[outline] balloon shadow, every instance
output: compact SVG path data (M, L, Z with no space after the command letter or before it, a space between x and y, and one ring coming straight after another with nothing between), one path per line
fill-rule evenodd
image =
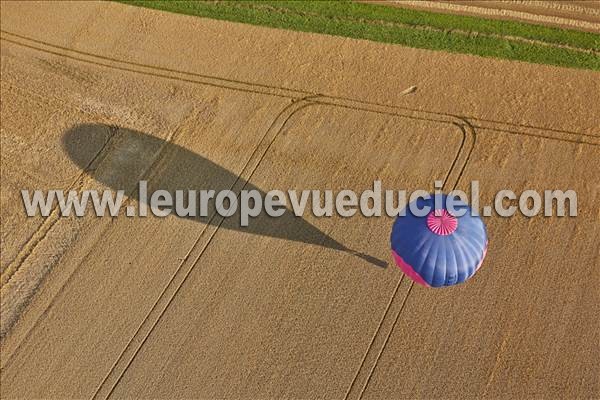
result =
M188 193L195 190L196 212L200 206L198 195L200 190L213 190L217 193L223 190L230 190L239 178L236 174L200 155L177 145L138 131L101 124L79 124L68 130L62 138L63 148L75 164L96 180L115 190L125 190L126 194L145 204L155 190L165 190L170 193L174 202L176 198L175 191L183 190L182 203L183 207L193 205L188 197ZM235 214L223 219L217 218L214 198L208 202L206 216L180 216L206 224L219 225L227 229L321 246L354 255L378 267L386 268L388 263L377 258L348 248L286 208L281 217L271 217L262 209L259 215L249 219L248 226L241 226L239 203ZM138 190L138 180L148 180L147 196L143 199ZM240 182L246 191L257 190L265 200L266 193L247 181Z

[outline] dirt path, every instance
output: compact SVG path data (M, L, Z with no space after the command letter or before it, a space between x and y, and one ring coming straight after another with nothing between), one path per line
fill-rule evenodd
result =
M596 396L598 392L598 300L598 243L600 119L589 107L600 102L600 73L442 53L334 37L269 29L165 13L110 3L2 3L2 130L2 270L10 272L2 287L2 398L33 397L263 397L376 398ZM447 190L479 178L485 203L498 188L572 188L578 190L580 218L572 219L487 218L491 247L482 270L466 285L441 291L416 288L394 267L383 268L342 250L338 244L389 263L389 219L343 218L259 219L249 230L214 215L204 220L180 218L24 218L19 191L24 188L130 188L144 178L155 188L307 189L316 188L365 190L378 177L389 188L429 188L437 178L445 181Z

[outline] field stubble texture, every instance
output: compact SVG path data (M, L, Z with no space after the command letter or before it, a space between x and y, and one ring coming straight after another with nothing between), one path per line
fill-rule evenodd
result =
M2 321L12 326L2 330L2 397L344 397L593 396L598 393L597 341L598 294L592 284L598 277L598 169L600 135L597 116L589 112L589 101L598 102L598 73L489 60L309 34L280 31L167 14L115 4L89 4L78 8L63 2L52 6L3 3L2 50L2 271ZM395 267L382 268L335 248L332 242L387 260L389 226L378 219L305 219L280 229L246 232L216 218L203 222L179 218L111 219L24 219L18 207L18 189L35 185L42 188L131 188L138 179L146 178L154 185L190 188L217 185L238 191L250 184L263 190L284 187L364 188L376 177L407 190L430 186L435 178L445 180L445 188L466 187L472 178L484 182L484 197L506 184L516 190L552 186L576 188L580 194L580 219L487 220L492 242L485 266L470 284L443 291L429 291L412 285ZM81 140L76 161L65 154L64 134L75 129ZM52 18L55 23L39 36L38 18ZM188 50L168 38L190 37ZM407 96L399 93L413 84L419 89ZM269 221L259 217L259 226L269 227ZM210 173L191 171L208 166Z

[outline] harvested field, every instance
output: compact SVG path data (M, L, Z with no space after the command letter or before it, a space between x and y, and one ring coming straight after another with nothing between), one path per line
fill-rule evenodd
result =
M600 393L599 338L600 196L600 115L590 105L600 104L600 72L475 57L323 35L273 29L181 15L111 3L2 3L1 92L2 295L0 337L2 398L471 398L598 397ZM482 270L466 284L439 290L417 287L394 266L388 247L392 218L285 216L277 220L260 215L248 229L211 211L207 218L58 217L25 217L21 189L125 189L131 204L140 205L135 183L147 179L151 188L182 189L301 189L366 190L378 178L390 189L433 189L434 180L442 180L446 191L480 180L482 204L491 204L498 189L575 189L578 194L578 218L485 218L491 245Z

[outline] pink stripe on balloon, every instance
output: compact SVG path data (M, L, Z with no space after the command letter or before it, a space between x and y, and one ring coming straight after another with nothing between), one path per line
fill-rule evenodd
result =
M450 214L447 210L443 209L439 209L433 211L428 214L426 222L428 227L430 231L438 235L446 236L451 234L456 230L458 225L458 221L456 217Z
M392 254L395 261L398 267L410 278L417 283L421 285L427 287L431 286L426 282L424 280L411 266L407 263L392 249Z
M477 272L480 267L482 266L483 261L485 258L487 253L488 245L489 242L486 241L486 243L485 247L483 251L482 257L477 267L476 268L475 272Z

